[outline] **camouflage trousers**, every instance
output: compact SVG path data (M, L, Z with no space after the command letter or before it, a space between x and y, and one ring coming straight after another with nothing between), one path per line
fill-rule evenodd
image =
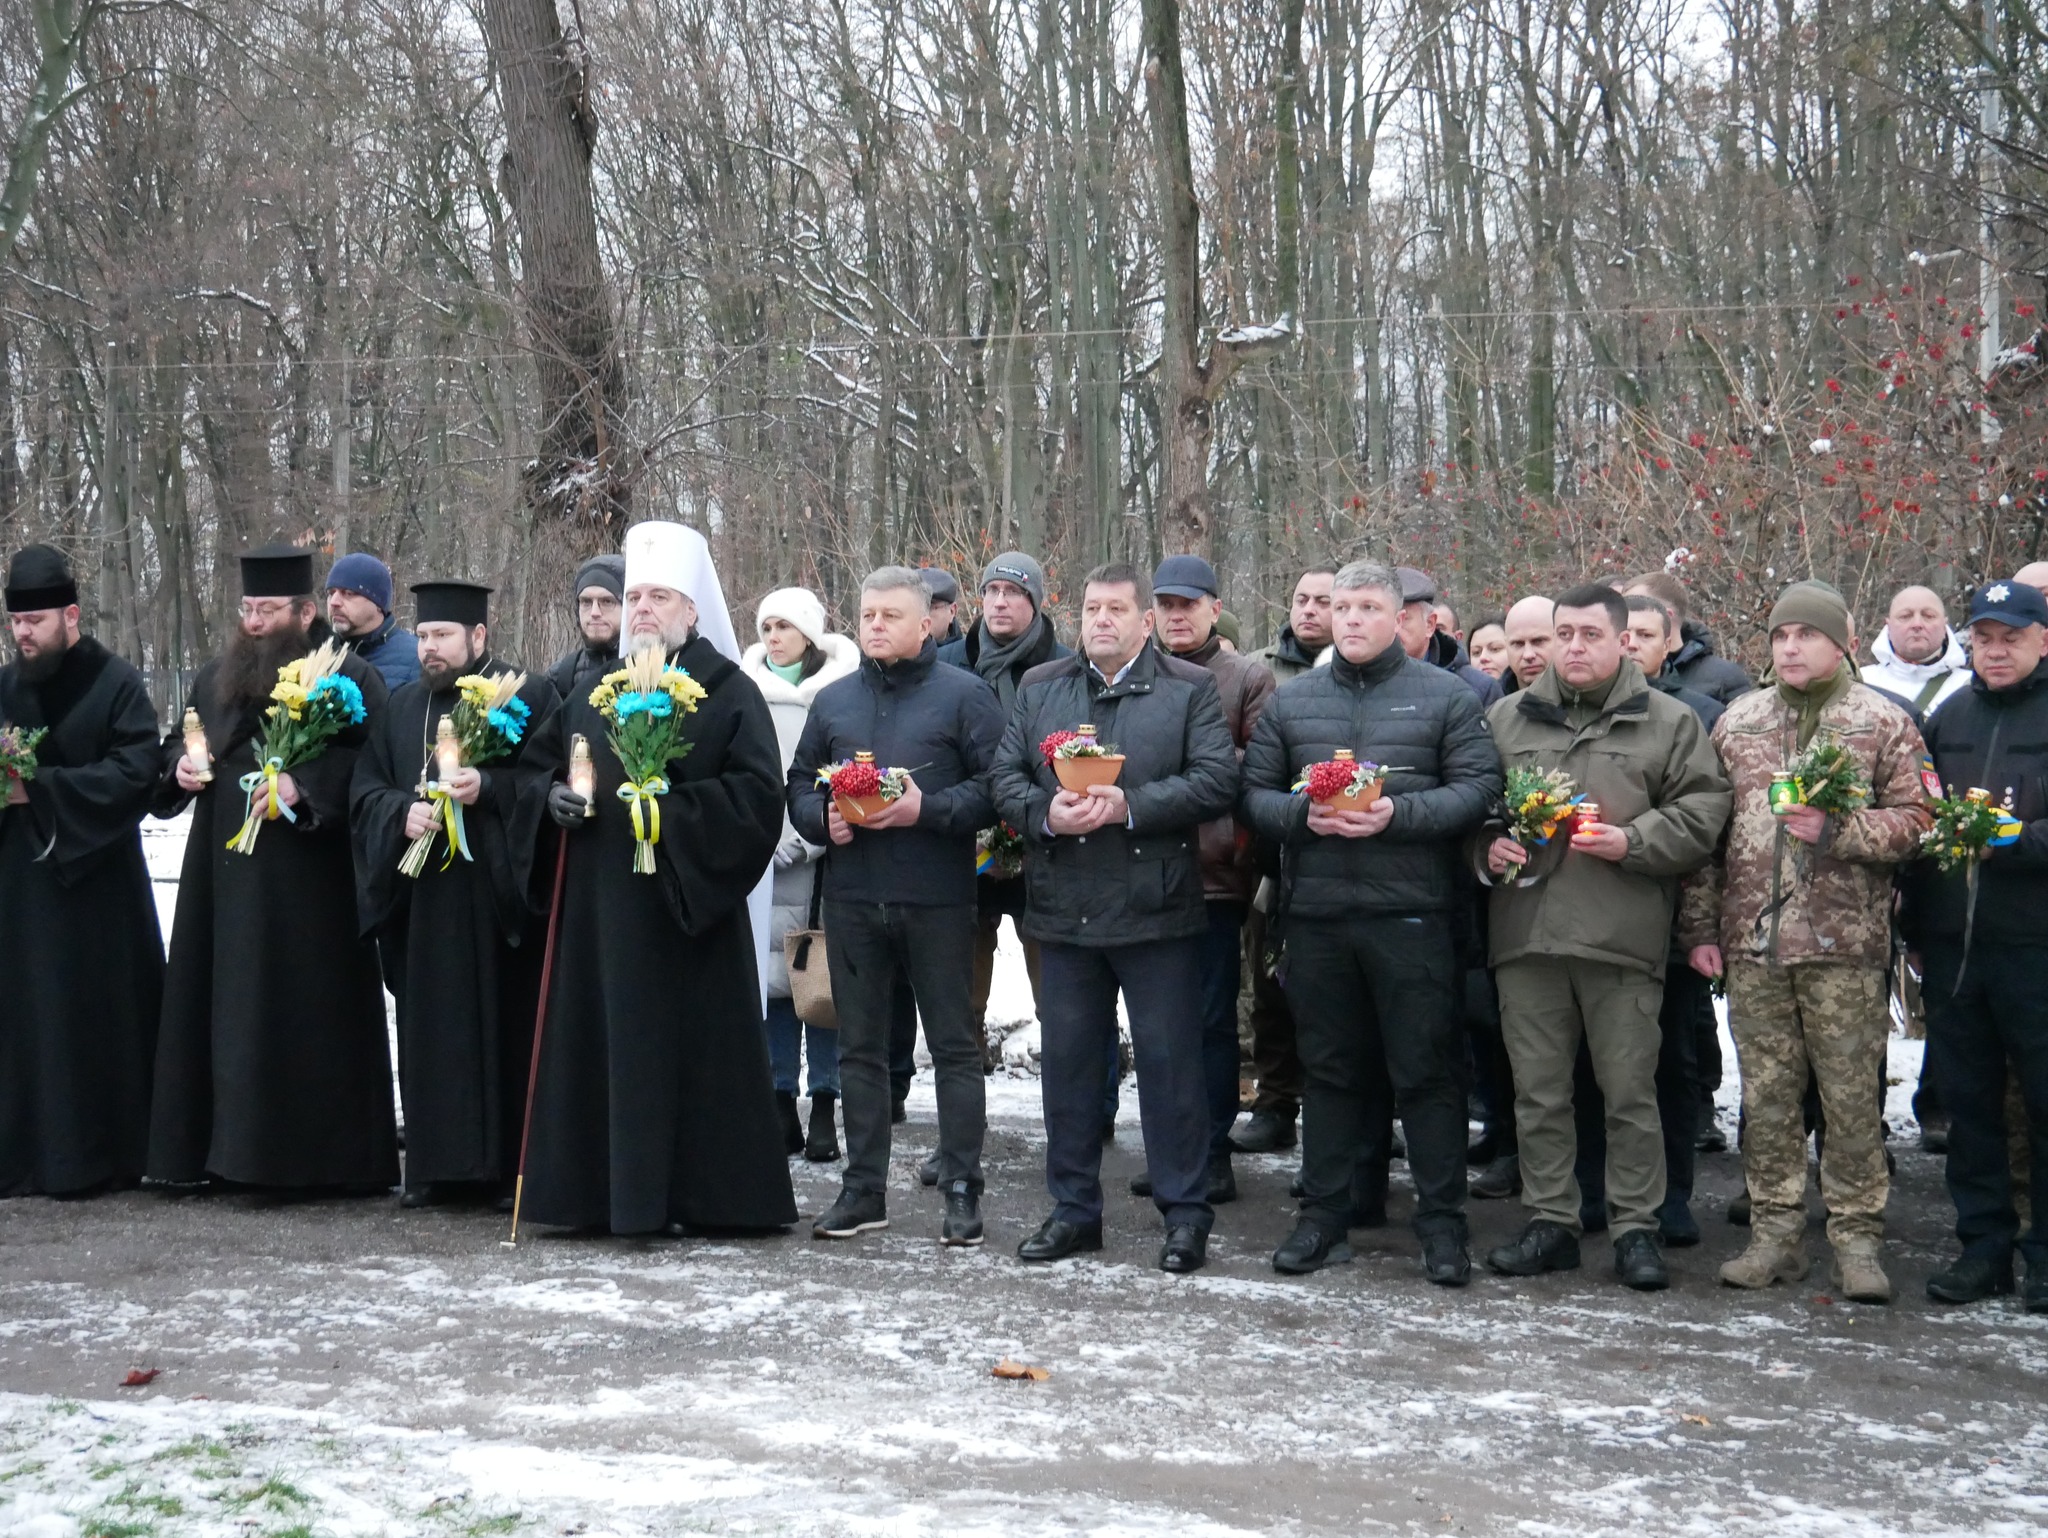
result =
M1806 1227L1807 1155L1802 1105L1810 1070L1816 1080L1827 1128L1820 1175L1830 1241L1881 1237L1889 1188L1881 1114L1872 1099L1890 1028L1885 968L1861 963L1814 961L1788 966L1729 958L1727 981L1731 1030L1738 1050L1744 1117L1742 1154L1753 1205L1752 1228L1758 1234L1797 1243Z

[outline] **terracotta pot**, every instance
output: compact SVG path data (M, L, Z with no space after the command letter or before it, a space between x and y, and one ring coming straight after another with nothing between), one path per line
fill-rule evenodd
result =
M1124 755L1056 759L1053 766L1057 778L1064 789L1076 793L1084 793L1090 786L1114 784L1119 778L1124 762Z
M851 797L834 793L834 800L842 818L851 825L863 825L870 816L880 812L888 803L880 793L857 797Z
M1382 793L1383 781L1376 780L1357 790L1348 790L1329 798L1311 798L1314 805L1341 811L1363 811L1375 803Z

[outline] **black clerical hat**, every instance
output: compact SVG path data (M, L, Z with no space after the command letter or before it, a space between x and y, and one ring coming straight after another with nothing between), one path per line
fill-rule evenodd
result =
M59 552L47 545L31 545L16 553L9 564L4 591L6 609L11 613L25 613L64 608L79 603L78 589L69 564Z
M251 598L309 597L314 590L312 552L287 544L275 542L240 555L243 596Z
M459 580L441 580L414 584L411 589L416 603L415 623L453 623L466 627L488 625L488 601L493 589L487 586Z

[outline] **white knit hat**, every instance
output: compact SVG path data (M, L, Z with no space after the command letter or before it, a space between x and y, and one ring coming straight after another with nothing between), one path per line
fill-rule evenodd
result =
M813 645L822 648L828 632L825 611L819 599L806 588L791 587L772 591L761 600L757 609L757 631L771 618L784 620L796 629Z

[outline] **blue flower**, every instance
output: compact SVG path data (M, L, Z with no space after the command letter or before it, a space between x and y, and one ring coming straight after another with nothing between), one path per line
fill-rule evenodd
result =
M359 686L351 679L340 673L327 675L316 681L306 694L309 704L327 694L336 695L340 705L340 713L348 724L361 724L366 718L366 709Z
M640 692L636 691L620 694L614 707L617 720L622 723L635 714L644 713L653 718L662 718L670 716L673 710L673 701L666 692L658 691Z
M527 711L522 702L515 700L510 703L517 708L516 713L509 709L492 709L487 714L487 723L493 728L509 743L517 744L522 738Z

